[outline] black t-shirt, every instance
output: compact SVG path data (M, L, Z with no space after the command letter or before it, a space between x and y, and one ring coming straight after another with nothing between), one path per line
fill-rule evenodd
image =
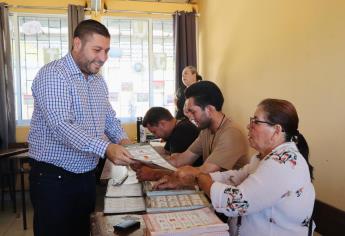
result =
M188 149L188 148L194 141L198 136L199 134L199 129L192 123L187 119L181 119L176 125L174 129L168 139L166 141L166 145L165 143L164 149L170 152L171 153L181 153ZM200 166L202 163L202 158L201 156L201 161L200 163L200 158L196 161L194 162L193 166Z

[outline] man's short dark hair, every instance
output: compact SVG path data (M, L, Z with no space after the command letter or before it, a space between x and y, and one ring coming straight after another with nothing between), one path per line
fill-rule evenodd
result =
M147 127L147 125L153 126L157 126L159 122L159 121L164 120L169 121L173 119L173 117L170 112L166 108L162 107L151 107L146 113L143 120L143 126L146 127Z
M110 35L108 30L104 25L99 22L95 20L89 19L90 20L85 20L80 22L77 26L74 32L73 37L73 38L77 37L83 40L95 33L103 36L107 38L110 38Z
M185 95L186 99L193 97L194 99L194 103L198 106L200 106L203 110L207 105L211 105L215 107L217 111L221 111L223 103L224 103L224 98L222 93L218 86L214 83L210 81L200 81L196 83L195 83L188 87L185 91Z

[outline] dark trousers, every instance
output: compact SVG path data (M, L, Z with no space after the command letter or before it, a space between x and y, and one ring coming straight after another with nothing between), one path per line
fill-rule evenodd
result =
M96 187L94 171L81 174L76 174L50 164L36 161L32 159L30 161L31 166L30 177L30 195L34 210L34 236L67 236L71 235L86 236L90 236L90 213L94 211L96 194Z

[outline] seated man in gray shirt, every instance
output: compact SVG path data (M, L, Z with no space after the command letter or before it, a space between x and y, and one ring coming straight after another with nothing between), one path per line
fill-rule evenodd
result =
M187 88L185 92L186 100L185 108L188 113L188 117L192 119L201 130L198 137L187 150L181 153L172 154L167 160L176 167L181 167L187 165L191 165L198 157L202 156L204 162L199 168L201 172L208 173L224 170L229 170L235 168L239 168L247 162L247 146L245 138L241 131L235 127L233 121L226 117L222 111L222 107L224 100L222 93L216 84L210 81L200 81ZM169 172L161 170L148 173L140 171L138 176L146 177L145 180L158 180Z

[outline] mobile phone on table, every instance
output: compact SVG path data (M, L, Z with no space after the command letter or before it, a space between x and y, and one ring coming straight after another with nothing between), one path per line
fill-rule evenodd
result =
M112 227L114 227L114 231L123 231L132 230L140 228L140 221L135 220L131 219L126 219L128 220L124 220L117 224Z

